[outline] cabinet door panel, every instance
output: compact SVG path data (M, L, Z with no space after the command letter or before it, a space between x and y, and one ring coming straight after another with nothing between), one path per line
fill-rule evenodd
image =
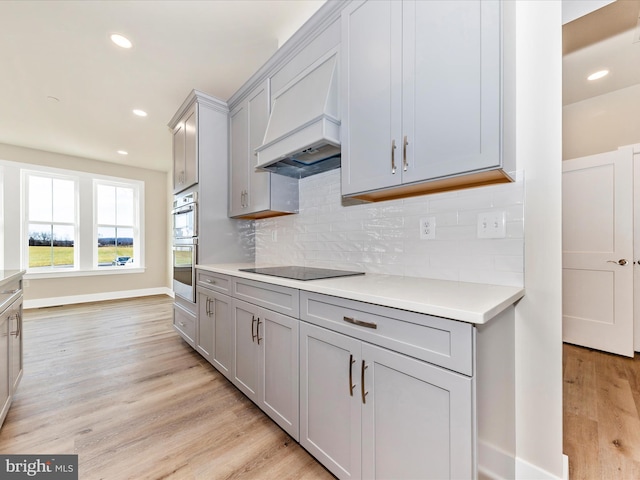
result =
M473 478L473 447L472 380L468 377L377 347L362 343L362 357L366 364L365 377L366 402L362 407L362 434L363 478L426 479Z
M223 295L212 294L213 302L210 308L212 308L214 320L213 325L213 349L210 361L224 376L231 380L233 375L233 358L234 336L234 325L232 315L231 298Z
M245 198L249 189L248 180L248 117L246 104L244 102L230 113L230 173L229 216L242 215L245 211Z
M406 1L403 10L403 135L407 136L407 171L403 172L404 183L498 166L500 161L500 2L470 0L462 1L435 0L426 2Z
M197 143L198 139L197 130L197 105L196 103L190 112L187 115L184 122L185 134L185 152L184 156L185 168L185 180L183 188L186 188L195 184L198 182L198 147Z
M11 395L9 373L9 318L10 314L5 313L0 319L0 425L6 416L10 403Z
M263 366L264 386L262 394L262 406L265 412L296 440L299 440L299 395L298 320L290 317L266 310L261 309L259 334L263 353Z
M235 369L233 383L255 403L259 402L258 394L260 387L260 363L259 349L256 340L255 334L257 322L257 316L255 312L256 307L241 301L233 300L233 312L235 327L235 359L234 363Z
M212 302L214 301L208 292L198 289L198 311L197 322L198 326L196 332L196 350L206 359L211 363L212 354L214 347L213 309Z
M399 184L402 178L400 165L401 155L401 25L402 1L371 1L353 3L342 12L342 86L342 118L344 134L342 140L342 194L349 194ZM396 171L392 170L392 141L396 144L395 154Z
M310 452L327 468L340 479L361 478L360 436L361 416L358 375L360 342L355 339L300 321L300 356L301 360L300 375L300 444ZM352 368L353 396L350 395L349 368Z
M185 127L183 122L180 122L175 128L173 132L173 164L174 182L173 181L174 194L180 191L184 188L185 160Z
M11 321L10 326L10 357L11 373L10 378L11 382L11 395L14 395L23 374L23 318L22 299L13 304Z
M262 145L269 117L269 93L266 81L262 86L255 90L248 100L247 106L248 110L248 137L249 141L248 164L249 186L249 210L252 212L263 211L271 208L270 201L270 173L266 172L256 172L255 167L257 158L254 154L254 149Z

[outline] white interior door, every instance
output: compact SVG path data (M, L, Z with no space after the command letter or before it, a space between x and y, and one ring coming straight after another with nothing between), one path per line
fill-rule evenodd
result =
M623 147L616 151L579 158L563 162L563 341L627 356L634 356L633 313L633 151L631 147Z

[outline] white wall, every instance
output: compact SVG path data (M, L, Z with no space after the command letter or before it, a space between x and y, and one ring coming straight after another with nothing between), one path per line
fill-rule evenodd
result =
M619 146L630 145L640 143L640 84L629 87L582 101L567 105L563 109L563 160L616 150Z
M166 172L162 172L106 163L93 160L3 144L0 144L0 160L87 172L104 175L121 177L145 181L145 273L88 276L47 279L31 279L25 283L24 294L26 307L33 306L59 304L61 300L66 303L125 297L129 296L170 292L170 273L167 252L170 251L168 240L169 236L168 218L171 199ZM4 185L4 205L3 214L5 218L4 241L4 269L19 269L20 249L19 231L20 227L19 204L20 200L19 182Z
M561 215L562 76L561 53L561 1L521 1L516 1L517 97L516 110L517 168L525 171L525 296L516 306L516 444L518 459L516 479L561 478L563 472L562 445L562 296Z

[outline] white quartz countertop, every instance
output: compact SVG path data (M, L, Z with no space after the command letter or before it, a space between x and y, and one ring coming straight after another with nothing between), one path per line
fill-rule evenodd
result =
M368 273L364 275L320 280L303 281L239 271L242 268L252 268L258 266L253 264L214 264L210 265L196 265L198 269L318 293L394 308L453 319L476 324L484 324L524 296L524 288L514 287L398 276Z

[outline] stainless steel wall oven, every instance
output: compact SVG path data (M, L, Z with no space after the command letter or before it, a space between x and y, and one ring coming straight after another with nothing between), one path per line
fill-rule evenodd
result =
M173 289L175 294L191 302L195 302L195 267L197 260L198 229L197 214L197 194L193 192L186 195L175 197L172 210L173 223L173 246L172 250L173 266Z

